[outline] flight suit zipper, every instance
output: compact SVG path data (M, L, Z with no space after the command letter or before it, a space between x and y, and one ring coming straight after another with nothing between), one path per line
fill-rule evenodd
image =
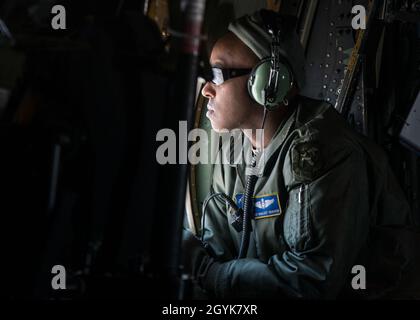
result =
M298 203L301 204L304 200L304 195L305 187L302 183L302 185L300 185L298 196ZM302 205L299 207L302 208Z

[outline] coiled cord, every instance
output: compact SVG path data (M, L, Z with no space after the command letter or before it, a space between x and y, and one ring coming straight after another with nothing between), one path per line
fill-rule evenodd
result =
M255 175L249 175L247 178L244 196L244 205L243 224L241 242L238 259L245 258L248 250L249 243L250 237L250 233L251 213L253 209L253 196L256 183L258 177ZM252 165L255 166L255 158Z
M245 258L246 257L249 245L250 235L251 212L253 211L253 199L255 186L258 179L258 176L254 174L255 170L256 163L257 157L259 153L263 149L264 145L263 139L259 144L259 149L256 154L253 155L251 166L253 171L247 178L245 189L244 198L244 207L243 224L241 242L238 258L237 259ZM268 110L265 106L261 126L261 130L265 129L264 128L265 122Z

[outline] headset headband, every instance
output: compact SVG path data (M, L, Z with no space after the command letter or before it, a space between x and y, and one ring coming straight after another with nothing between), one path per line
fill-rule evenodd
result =
M265 10L261 10L261 18L265 24L267 31L270 35L272 39L270 46L271 48L270 58L271 58L269 79L267 85L265 89L265 99L266 103L274 101L278 88L279 82L278 84L280 65L280 50L281 28L279 28L281 21L279 15L275 14L271 11Z

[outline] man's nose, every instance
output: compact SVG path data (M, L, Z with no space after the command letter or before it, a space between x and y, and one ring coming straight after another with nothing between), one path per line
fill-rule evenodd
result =
M210 82L206 82L206 83L202 89L202 91L201 92L204 97L210 99L215 97L215 91L214 87Z

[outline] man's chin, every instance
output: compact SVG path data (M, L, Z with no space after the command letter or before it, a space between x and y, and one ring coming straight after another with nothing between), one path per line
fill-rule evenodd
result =
M216 132L217 133L224 133L229 132L233 129L228 129L224 126L221 126L217 124L212 121L209 122L211 122L212 130Z

